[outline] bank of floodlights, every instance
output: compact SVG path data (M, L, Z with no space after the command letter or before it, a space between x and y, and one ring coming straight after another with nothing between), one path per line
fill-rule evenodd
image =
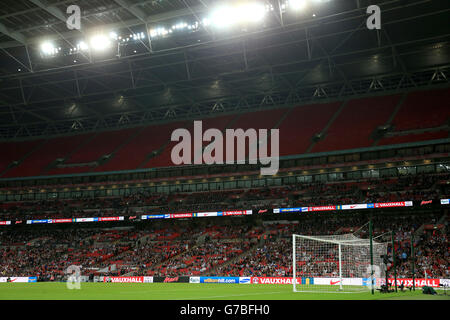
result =
M219 7L212 11L210 15L206 20L213 26L219 28L225 28L241 24L256 23L261 22L264 18L267 12L267 7L260 3L250 3L242 4L234 6L225 6Z
M56 47L52 42L48 41L41 43L40 49L43 56L47 57L51 57L56 55L61 51L61 47Z
M151 39L160 38L182 31L187 31L194 32L204 28L225 29L240 25L256 24L263 21L267 13L274 10L272 5L259 2L246 2L232 5L228 4L224 4L213 9L210 13L206 15L199 21L195 21L190 23L184 22L179 22L171 26L157 26L149 30Z
M40 50L42 58L47 58L65 55L81 54L90 52L93 53L101 53L118 46L140 42L146 38L146 32L129 33L120 35L114 31L109 32L111 33L97 33L92 35L86 39L73 44L73 47L63 49L63 48L56 46L52 41L45 41L40 46Z
M232 28L255 26L262 24L267 15L271 12L275 11L274 6L266 1L258 0L253 1L241 2L231 4L226 2L212 9L197 21L179 21L171 25L159 26L152 27L148 32L151 39L163 38L175 33L190 32L194 32L204 29L211 29L219 32L222 30L239 30ZM42 57L53 57L64 54L68 55L86 52L97 53L104 52L115 47L141 42L146 39L147 33L143 31L129 34L118 34L115 30L108 33L100 33L92 35L83 41L78 42L75 46L69 49L61 50L61 48L48 41L42 43L40 48ZM325 3L332 0L285 0L280 3L280 8L282 13L289 12L302 12L308 9L310 5Z

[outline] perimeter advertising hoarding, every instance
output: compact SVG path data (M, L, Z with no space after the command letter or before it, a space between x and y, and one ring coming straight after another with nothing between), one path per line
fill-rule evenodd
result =
M121 283L144 283L144 277L142 276L128 277L110 276L105 276L103 279L104 282Z
M250 284L251 282L251 277L239 277L239 283L242 284Z
M203 283L258 284L274 284L293 285L293 278L287 277L197 277L158 277L144 276L126 277L114 276L106 277L100 277L100 281L106 282L119 283L181 283ZM340 285L340 278L303 278L296 278L297 285ZM421 279L415 279L415 286L418 288L425 286L436 288L440 288L444 286L450 287L450 279ZM343 278L343 285L367 286L371 282L366 278ZM10 277L12 283L30 283L37 282L37 277ZM397 286L403 284L407 287L412 287L413 283L413 279L397 279ZM0 277L0 283L7 282L8 277ZM394 278L387 279L391 285L394 285ZM378 279L380 283L385 279Z
M293 283L293 278L289 277L251 277L251 283L254 284L288 284L292 285ZM314 284L315 279L313 278L296 278L296 284Z
M60 219L49 219L52 221L48 223L70 223L74 222L74 219L70 218L65 219L64 218Z
M218 212L219 214L221 213L225 216L245 215L250 215L252 214L252 210L238 210L234 211L228 211Z
M49 223L50 220L51 222L51 219L40 219L36 220L27 220L27 224L44 224Z
M37 282L37 277L9 277L10 278L10 282L15 283L26 283ZM6 282L8 281L8 277L4 277L0 277L0 283Z
M273 209L273 213L280 213L301 212L313 212L330 211L351 210L364 209L383 208L406 207L413 206L413 201L402 201L400 202L378 203L359 204L341 205L318 206L308 207L284 208L279 208Z
M170 218L192 218L193 214L191 213L179 213L175 214L170 214Z
M188 213L166 214L142 215L141 220L156 219L185 218L231 216L246 215L270 213L311 212L332 211L349 210L357 210L381 208L385 208L408 207L413 206L413 201L402 201L398 202L378 203L341 205L305 207L289 208L281 208L257 210L239 210L233 211L211 212ZM124 221L125 217L121 216L119 217L98 217L76 218L50 219L45 219L27 220L26 224L40 224L63 223L95 222ZM441 199L440 201L441 205L447 205L450 203L450 199ZM11 221L0 221L0 225L10 225L14 223ZM420 205L430 204L429 200L420 202ZM23 222L21 221L15 221L16 224ZM131 218L136 218L136 215Z
M426 286L432 287L435 288L439 288L442 280L446 281L444 280L446 279L424 279L420 278L414 280L415 287L419 287L420 288ZM406 288L408 287L412 287L413 285L413 279L407 279L409 278L405 279L397 279L397 286L399 286L403 283ZM395 285L395 279L389 277L388 281L391 285Z
M267 209L253 209L253 214L270 214L274 213L273 209L271 208Z
M168 215L162 214L155 214L153 215L142 215L141 218L142 220L153 219L161 219L170 218L170 215L166 214Z
M344 205L319 206L290 208L279 208L271 209L255 210L254 214L273 213L307 212L333 211L382 208L408 207L413 206L413 201L399 201L401 202L377 203ZM144 215L140 216L142 220L155 219L185 218L230 216L247 215L252 215L254 210L237 210L235 211L209 212L189 213L164 214ZM63 223L95 222L124 221L125 217L121 216L119 217L98 217L76 218L54 219L45 219L27 220L26 224L40 224ZM442 205L448 205L450 200L450 199L441 199L440 201ZM9 225L13 224L12 221L0 221L0 225ZM422 201L421 205L428 204L429 201ZM136 218L136 215L131 218Z
M368 205L366 204L355 204L351 205L343 205L341 206L341 210L350 210L363 209L367 209L368 207Z
M208 212L185 213L160 214L144 215L140 216L142 220L155 219L165 219L182 218L186 218L209 217L226 216L245 215L252 215L253 211L251 210L235 210L233 211Z
M298 212L306 212L308 211L308 207L300 207L298 208L279 208L273 209L273 213L281 213Z
M75 222L79 223L80 222L98 222L98 218L96 217L91 217L87 218L75 218Z
M308 207L308 211L312 212L323 211L331 211L338 210L337 206L317 206L313 207Z
M318 278L296 278L296 283L300 285L304 284L325 285L340 285L340 278ZM293 284L293 278L287 277L251 277L251 284ZM415 286L420 288L424 286L429 286L434 288L438 288L445 284L448 287L450 287L450 279L415 279ZM342 278L342 284L345 285L358 286L369 285L370 284L370 280L366 278ZM401 285L402 283L407 287L413 287L413 279L397 279L397 285ZM394 285L394 279L388 279L390 284ZM379 279L381 281L385 279Z
M440 285L444 286L442 287L448 287L446 288L450 287L450 279L439 279L440 281Z
M49 219L27 220L26 224L44 224L63 223L71 223L76 222L74 223L87 222L98 222L119 221L123 221L125 217L121 216L119 217L95 217L75 218L71 218Z
M104 277L103 278L103 282L122 283L153 283L153 277L145 276L124 277L116 276L106 276Z
M156 283L189 283L190 281L190 277L186 276L174 277L166 277L154 276L153 278L153 282Z
M406 207L413 206L413 205L412 201L402 201L400 202L379 203L374 203L374 207L377 208L387 208L402 207Z
M200 283L235 283L233 284L239 283L239 277L200 277Z
M218 212L203 212L201 213L195 213L194 212L193 217L216 217L218 216Z
M189 277L189 283L200 283L200 277Z
M337 286L341 285L341 282L339 278L314 278L314 284L319 285L337 285ZM343 278L342 281L342 285L347 285L362 286L363 284L363 278Z
M124 219L123 215L118 217L100 217L99 216L98 221L104 222L102 221L123 221Z

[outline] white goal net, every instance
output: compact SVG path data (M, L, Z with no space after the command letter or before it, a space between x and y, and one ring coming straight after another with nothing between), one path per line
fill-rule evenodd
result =
M313 236L297 235L293 234L293 288L294 292L357 292L371 290L380 284L385 275L385 269L382 256L386 254L387 250L387 243L382 243L372 240L372 250L373 264L371 260L370 240L359 238L353 234L336 235L328 236Z

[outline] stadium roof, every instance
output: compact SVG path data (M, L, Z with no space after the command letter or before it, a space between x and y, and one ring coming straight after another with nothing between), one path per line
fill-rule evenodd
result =
M296 11L282 10L282 1L255 0L272 8L261 23L227 30L218 30L208 26L191 29L190 25L203 21L219 2L210 0L78 0L4 0L0 9L0 139L8 140L132 126L154 122L201 117L230 112L296 105L313 101L396 91L433 85L448 85L449 71L450 9L446 0L321 0L313 0L307 9ZM73 51L80 43L99 33L113 34L117 41L111 48L100 53ZM371 4L378 4L382 11L382 29L368 31L366 9ZM80 30L69 30L66 24L68 5L79 5L82 14ZM51 43L61 51L54 56L42 56L42 42ZM160 36L157 31L179 24L183 25L173 33Z

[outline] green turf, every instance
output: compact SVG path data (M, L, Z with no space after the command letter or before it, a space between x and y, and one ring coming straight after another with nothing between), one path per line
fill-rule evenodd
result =
M0 283L0 300L105 300L115 299L120 301L129 299L136 300L200 300L204 299L229 300L347 300L394 299L448 299L450 296L425 296L419 288L416 292L407 292L387 294L381 294L377 292L372 296L370 292L356 293L292 293L292 285L256 285L234 284L191 284L169 283L135 284L103 283L82 283L80 290L69 290L65 283Z

